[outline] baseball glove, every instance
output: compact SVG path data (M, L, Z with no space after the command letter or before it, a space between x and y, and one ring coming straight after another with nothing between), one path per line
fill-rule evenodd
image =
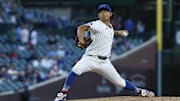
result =
M84 37L85 44L83 45L85 49L86 48L91 44L93 40L89 37L88 38ZM77 36L75 36L75 38L76 46L79 48L83 48L78 46L79 40Z

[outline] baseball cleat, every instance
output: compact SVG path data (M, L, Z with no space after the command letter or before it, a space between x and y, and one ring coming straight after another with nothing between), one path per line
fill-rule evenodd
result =
M144 89L139 89L139 95L142 96L147 97L151 97L155 96L155 93L152 91L151 91Z
M63 94L61 91L60 93L58 93L54 101L66 101L67 94Z

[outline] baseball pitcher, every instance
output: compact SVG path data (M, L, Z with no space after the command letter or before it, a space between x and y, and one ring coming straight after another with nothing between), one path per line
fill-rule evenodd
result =
M110 61L109 57L110 57L114 34L121 36L127 36L128 32L125 30L114 30L110 22L112 15L112 11L111 7L107 4L102 4L98 6L98 20L89 22L78 27L77 32L77 36L76 40L77 44L76 45L80 48L86 48L86 50L80 61L75 64L65 82L63 87L59 93L58 92L56 99L55 97L55 101L65 101L69 90L76 78L82 74L88 72L93 72L97 73L101 75L117 86L119 86L125 89L136 92L138 95L143 96L154 96L154 92L144 89L139 88L137 87L129 81L122 78L116 70ZM84 34L86 31L90 31L90 38L88 39L84 38Z

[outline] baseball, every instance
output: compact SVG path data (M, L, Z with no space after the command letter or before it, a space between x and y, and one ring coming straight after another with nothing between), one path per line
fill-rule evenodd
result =
M124 31L123 30L122 34L124 37L128 36L128 32Z

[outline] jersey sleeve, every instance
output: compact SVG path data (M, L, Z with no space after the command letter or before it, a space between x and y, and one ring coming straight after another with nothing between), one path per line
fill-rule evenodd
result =
M90 27L89 31L97 32L95 31L97 31L96 27L96 23L93 21L91 22L89 22L84 25L86 25Z

